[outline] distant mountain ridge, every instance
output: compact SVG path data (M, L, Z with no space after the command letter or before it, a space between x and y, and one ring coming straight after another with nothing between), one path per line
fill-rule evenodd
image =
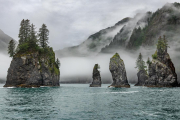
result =
M10 40L14 39L13 38L4 33L1 29L0 32L0 53L8 54L7 53L8 45L10 41Z
M126 17L128 18L125 18L120 21L113 26L105 29L101 30L98 32L94 34L89 36L88 39L79 45L71 47L68 47L61 50L57 50L56 53L59 57L76 56L87 56L93 54L99 53L103 47L109 44L113 39L114 35L116 35L121 28L129 22L132 18Z
M81 45L66 48L56 51L56 53L59 57L74 56L87 56L97 54L101 52L102 53L112 53L116 51L116 49L135 50L139 49L141 47L150 47L154 46L157 42L159 36L162 35L160 36L166 35L166 36L170 43L177 41L179 32L180 32L180 3L174 2L176 3L169 3L165 4L162 8L153 13L152 12L140 13L136 14L134 18L130 18L128 17L123 19L117 23L113 26L102 30L94 34L89 36L87 40L80 44Z

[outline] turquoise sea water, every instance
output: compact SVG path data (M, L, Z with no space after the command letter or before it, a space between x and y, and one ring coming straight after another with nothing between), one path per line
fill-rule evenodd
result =
M156 88L136 87L131 84L131 88L107 88L108 84L103 84L101 88L89 88L89 84L61 84L61 87L52 87L30 88L3 88L1 83L0 85L0 120L35 120L33 119L42 120L120 120L172 120L176 120L180 119L180 88Z

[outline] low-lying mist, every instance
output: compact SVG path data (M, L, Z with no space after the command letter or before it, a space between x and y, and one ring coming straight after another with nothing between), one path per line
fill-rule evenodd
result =
M100 65L100 69L101 79L103 83L108 83L112 82L112 79L111 74L109 70L109 65L110 59L115 53L111 54L99 54L93 57L72 57L62 58L60 59L61 63L60 72L61 70L61 81L69 81L73 82L78 81L82 82L83 81L88 83L88 82L92 81L92 74L94 65L97 63ZM133 52L133 54L120 50L116 52L118 52L121 58L124 61L127 74L127 77L130 82L133 82L137 81L137 69L135 69L135 64L137 57L138 53L136 56Z
M115 53L115 52L119 53L120 56L123 60L125 64L126 71L128 80L129 82L133 83L137 82L137 71L139 71L135 68L136 66L136 60L140 52L141 52L143 56L143 59L146 63L148 56L152 61L152 54L154 54L156 50L156 45L152 46L154 47L145 48L141 47L139 50L131 52L122 50L113 50L115 51L111 54L99 54L95 56L91 57L72 57L60 58L61 64L60 70L61 72L61 81L64 82L79 82L88 83L92 81L92 74L94 65L97 63L100 65L101 77L103 83L108 83L112 82L112 79L111 74L109 70L109 65L110 59ZM168 44L172 47L168 48L168 52L176 69L177 76L178 74L179 76L180 70L179 64L180 54L179 50L174 41L174 43ZM179 77L178 76L178 81L179 81Z
M2 54L0 54L0 59L1 57L0 62L0 83L3 82L5 82L7 74L7 71L10 65L11 59L11 58L7 56L9 55Z
M86 83L90 83L92 80L92 74L94 65L98 63L100 65L100 69L101 77L103 83L110 83L112 82L112 78L111 74L109 70L109 66L110 58L117 52L123 60L125 64L126 71L128 80L129 82L133 83L137 82L137 69L135 69L136 64L136 60L140 52L141 52L143 56L143 61L144 59L145 63L148 57L152 60L151 55L156 51L156 47L154 45L154 47L147 49L149 48L140 48L138 51L134 52L129 52L122 50L116 50L111 54L99 54L95 56L87 57L68 57L60 58L61 65L60 70L60 81L63 82ZM0 72L0 82L5 81L7 75L7 71L10 65L12 58L8 57L7 55L1 54L0 55L0 67L1 65ZM180 55L180 49L178 49L178 46L176 47L177 44L170 44L171 48L168 48L168 52L173 62L176 69L177 74L179 75L180 71L179 63Z

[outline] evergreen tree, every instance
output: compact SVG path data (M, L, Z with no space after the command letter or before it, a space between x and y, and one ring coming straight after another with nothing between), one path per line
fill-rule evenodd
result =
M151 62L149 56L146 63L149 64L147 65L151 64Z
M138 68L138 71L142 70L146 70L144 69L148 67L145 66L145 62L143 61L143 57L141 53L140 53L136 61L136 67L134 68Z
M163 40L167 50L167 47L169 47L167 42L168 42L166 39L165 35L163 35Z
M49 32L49 30L48 30L46 25L44 23L41 28L39 30L39 41L42 48L44 49L48 46L48 42L49 36L48 38Z
M60 64L61 66L59 59L57 58L56 62L57 68L60 68Z
M167 41L165 37L165 34L163 38L163 40L161 36L159 37L157 45L157 49L158 53L163 54L161 53L167 52L167 48L168 46Z
M151 63L149 56L146 62L148 66L147 72L148 71L149 73L149 68L152 62Z
M13 39L9 42L8 49L8 53L10 57L13 57L15 53L15 41Z
M28 20L25 20L24 26L25 32L24 34L25 42L29 41L30 37L30 28L31 30L30 20L26 19Z
M37 43L37 38L35 29L35 25L31 24L30 30L30 34L29 45L30 48L34 48L38 46Z
M25 41L25 36L24 38L25 34L25 20L23 19L20 24L20 28L18 38L19 36L19 45L23 44Z
M20 28L18 38L19 36L19 45L20 45L28 41L30 37L30 29L31 25L30 27L30 21L28 19L26 20L23 19L20 24Z

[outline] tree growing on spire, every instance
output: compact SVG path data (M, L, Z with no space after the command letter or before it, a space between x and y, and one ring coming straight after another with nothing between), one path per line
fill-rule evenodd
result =
M145 66L145 62L143 61L143 57L141 53L139 53L139 55L136 61L136 67L134 68L138 68L138 71L142 70L146 70L144 69L147 68L147 66Z
M15 53L15 41L12 39L9 43L8 49L8 53L10 57L13 57Z

